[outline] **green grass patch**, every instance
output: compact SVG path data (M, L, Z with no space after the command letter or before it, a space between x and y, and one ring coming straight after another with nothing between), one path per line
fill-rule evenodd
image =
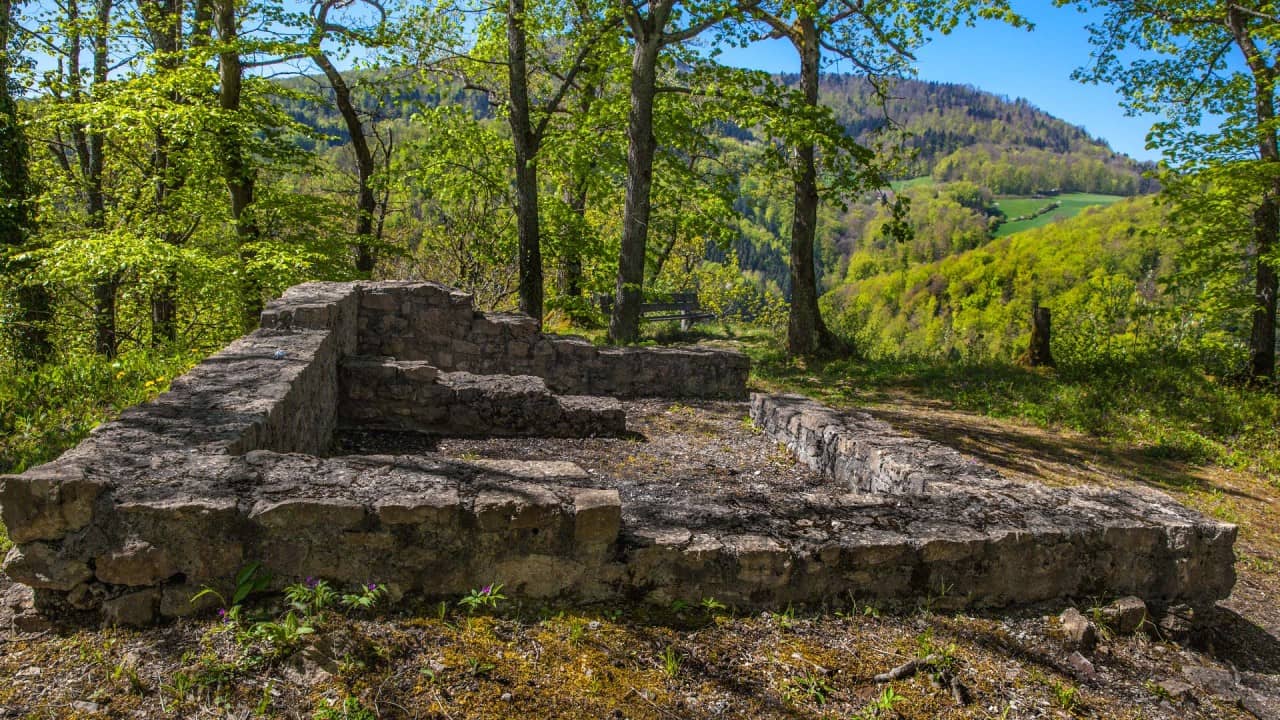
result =
M957 362L899 359L878 360L844 359L804 366L786 359L777 343L746 343L745 349L753 358L753 373L761 384L806 394L834 403L871 405L894 402L898 392L943 402L951 407L992 417L1014 419L1045 427L1062 427L1086 433L1106 443L1125 446L1152 460L1171 460L1196 465L1215 465L1273 476L1280 472L1280 395L1273 389L1257 389L1230 384L1207 376L1177 357L1137 357L1050 372L1035 371L1010 362Z
M1110 205L1125 198L1120 196L1085 193L1071 193L1050 197L1001 197L995 201L1008 220L999 226L995 232L995 237L1004 237L1015 233L1049 224L1056 221L1073 217L1084 209L1089 207ZM1019 217L1029 217L1025 220L1012 221ZM1051 209L1038 215L1036 213L1047 208Z
M199 359L192 353L174 355L148 351L135 351L111 360L96 356L76 356L59 363L32 368L0 363L0 473L17 473L52 459L81 440L96 426L126 408L152 398L167 389L171 379L185 371Z

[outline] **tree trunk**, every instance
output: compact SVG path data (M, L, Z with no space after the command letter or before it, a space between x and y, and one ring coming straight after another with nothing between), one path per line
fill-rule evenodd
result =
M1027 358L1027 364L1032 367L1044 366L1049 367L1055 366L1050 347L1051 331L1051 314L1049 309L1035 305L1032 310L1032 327Z
M584 170L574 183L564 191L564 201L576 219L576 223L573 234L564 245L564 252L561 262L558 280L559 291L562 296L576 298L582 295L583 268L581 248L584 238L580 230L587 227L585 218L589 192L589 180L597 165L594 159L588 169ZM579 114L584 118L588 116L595 101L602 88L599 83L591 82L582 87L578 105ZM578 2L578 11L585 24L590 15L590 11L586 4Z
M0 0L0 245L18 248L27 245L34 223L31 195L33 190L28 165L29 153L25 135L19 124L16 101L11 93L11 66L7 52L12 34L12 5L10 0ZM53 349L48 336L51 300L45 286L32 278L33 263L29 261L13 261L4 270L17 286L14 299L17 308L11 321L11 335L16 359L23 363L39 364L49 359Z
M532 317L541 328L543 309L543 273L540 242L537 163L538 141L533 132L528 91L526 9L524 0L509 0L507 14L508 60L510 95L509 120L512 132L515 154L517 223L519 247L519 286L518 290L520 311Z
M95 352L113 358L119 351L119 339L117 329L117 294L120 282L120 273L110 271L94 280L92 289L94 304ZM88 225L91 231L100 231L106 227L106 210L103 184L105 139L102 133L92 128L86 134L88 171L86 175ZM108 46L111 0L98 0L96 21L91 38L93 46L93 63L92 78L94 95L106 84L109 64Z
M1272 180L1264 192L1263 201L1254 214L1254 247L1257 259L1250 345L1250 379L1255 382L1274 377L1276 358L1277 276L1276 268L1268 263L1267 256L1276 247L1280 226L1280 180ZM1255 114L1260 137L1258 149L1261 160L1275 167L1280 163L1280 153L1275 126L1276 117L1274 99L1276 69L1256 45L1249 24L1250 18L1236 6L1228 8L1227 25L1251 72L1254 84Z
M182 21L177 0L154 0L150 4L142 3L141 9L152 40L153 47L158 56L157 71L163 74L174 72L180 64L178 52L182 35ZM152 347L171 345L177 340L177 271L171 267L166 270L151 299ZM157 127L155 134L155 146L152 158L152 173L154 177L154 205L157 218L167 217L169 197L180 187L182 180L173 176L168 136L164 127ZM177 246L181 240L180 234L169 229L167 221L160 240L166 244ZM176 103L180 101L177 91L170 94L169 101Z
M1255 213L1255 228L1254 237L1257 256L1254 299L1250 348L1251 352L1250 377L1254 382L1275 377L1276 365L1277 278L1277 269L1265 260L1268 255L1277 245L1277 233L1280 228L1280 210L1277 199L1280 195L1280 188L1273 188L1272 193Z
M224 128L222 144L225 181L230 195L231 211L240 246L239 251L242 267L242 293L245 327L251 327L257 323L263 307L263 290L250 268L257 256L253 246L259 237L259 230L252 217L251 207L254 201L255 172L246 159L236 132ZM216 0L213 22L224 48L218 54L220 108L230 114L238 113L241 105L243 70L243 62L239 51L236 0Z
M643 299L644 267L651 206L652 173L657 141L653 133L653 119L657 65L663 21L644 36L635 38L630 88L630 105L628 129L628 172L624 208L623 231L613 309L610 321L609 338L614 343L629 343L638 340L640 309Z
M795 183L794 209L791 233L790 264L791 300L788 323L788 353L794 356L809 356L832 350L834 342L822 319L819 307L814 254L819 201L814 142L804 141L795 149L799 173ZM813 16L801 16L797 22L800 32L797 45L801 58L801 87L807 105L817 108L820 53L818 31Z
M357 271L366 275L373 270L376 259L372 249L374 217L377 211L377 202L370 182L374 172L374 162L363 125L353 100L350 88L341 73L322 50L316 49L311 56L324 73L334 91L335 102L350 135L357 166L358 184L356 231L357 238L355 264Z
M585 215L588 197L587 183L583 180L576 189L566 189L564 200L577 222L574 234L566 246L565 253L561 260L558 282L558 288L561 296L578 298L582 292L583 268L579 245L582 239L577 229L585 227Z

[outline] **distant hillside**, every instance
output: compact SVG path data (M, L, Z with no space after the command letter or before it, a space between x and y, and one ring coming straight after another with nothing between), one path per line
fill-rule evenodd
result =
M1103 140L1092 138L1084 129L1049 115L1023 99L1013 100L965 85L899 79L892 87L883 109L869 82L863 77L843 74L823 76L822 101L831 107L852 136L865 143L891 122L906 131L905 147L915 153L915 159L904 169L903 178L932 174L937 181L969 180L988 187L998 194L1029 194L1051 190L1131 195L1152 192L1156 187L1140 175L1152 166L1113 151ZM794 82L794 76L783 77Z
M1089 208L1072 218L1005 237L936 261L902 267L873 254L857 253L850 259L846 279L825 297L833 325L856 340L861 351L873 355L1015 359L1026 347L1032 303L1038 302L1054 311L1055 353L1068 358L1089 349L1096 357L1099 343L1116 343L1117 349L1134 338L1137 323L1151 322L1150 309L1165 304L1161 282L1171 272L1178 247L1172 236L1157 231L1164 225L1164 212L1148 198L1134 198L1103 208Z

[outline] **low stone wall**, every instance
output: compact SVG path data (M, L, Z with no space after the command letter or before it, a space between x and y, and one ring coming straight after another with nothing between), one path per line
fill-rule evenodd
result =
M1009 481L996 470L939 443L895 433L889 425L860 412L840 412L801 396L753 395L750 417L768 436L786 445L801 461L855 492L846 502L865 507L866 522L852 545L833 550L816 549L819 556L854 560L846 578L876 586L879 592L942 587L965 598L964 604L993 605L1068 597L1136 595L1158 605L1179 602L1204 605L1228 596L1235 581L1233 546L1238 528L1203 516L1157 491L1131 492L1094 487L1055 488Z
M1000 477L995 470L966 458L954 449L932 442L899 434L886 423L861 412L839 412L802 396L753 394L750 413L754 423L772 437L781 442L803 463L856 492L904 494L927 493L931 481L945 480L963 485Z
M359 355L388 356L404 361L424 361L444 371L463 371L478 374L527 375L544 378L550 390L559 394L608 396L621 398L652 397L745 399L750 359L738 352L696 347L670 348L597 348L584 339L539 334L532 320L522 315L474 312L469 296L432 283L381 283L365 287L360 300L359 329Z
M499 468L417 466L388 459L326 458L336 426L360 418L379 428L395 425L387 413L408 419L400 429L509 434L551 433L582 435L624 431L625 418L615 400L554 396L538 377L499 378L471 375L447 364L424 396L393 407L400 380L416 382L436 371L377 360L375 376L391 367L392 379L386 398L370 392L371 413L353 402L362 391L342 393L338 370L361 348L387 344L369 318L392 297L407 310L449 308L413 322L488 352L521 352L520 340L553 353L557 343L537 333L528 317L475 313L469 297L435 285L419 283L309 283L292 288L266 307L259 328L198 365L155 400L127 410L56 460L16 476L0 476L0 513L15 545L4 562L7 575L36 589L40 606L62 612L98 613L110 620L135 624L191 611L188 601L202 585L223 586L243 563L261 560L284 580L312 574L352 581L377 576L405 587L450 594L510 562L553 557L571 565L601 554L614 540L602 515L617 514L617 499L559 485L568 477L534 463ZM678 396L687 391L745 395L746 359L737 353L633 350L615 354L585 345L582 368L555 366L556 374L589 378L584 387L622 387L627 393ZM594 592L564 565L554 575L588 596ZM651 364L681 379L668 384L634 368ZM697 379L700 368L718 367L718 357L735 370ZM528 580L548 584L548 562ZM476 368L488 372L502 363L491 362ZM527 483L530 472L545 485Z
M343 362L340 372L340 423L347 428L420 432L461 437L516 436L569 437L619 436L626 432L626 418L619 401L609 397L552 395L543 379L534 376L480 375L463 372L442 373L425 362L353 357Z
M467 297L427 283L314 283L293 288L264 312L262 327L196 367L158 399L127 411L54 462L0 480L0 512L15 544L4 565L11 578L34 587L44 609L134 625L194 611L189 599L204 585L225 589L240 566L258 560L275 575L276 587L312 575L343 583L377 581L400 591L445 597L498 580L525 597L580 601L637 597L662 602L711 596L744 607L823 601L839 595L894 602L946 592L957 605L992 606L1078 596L1133 594L1155 603L1207 603L1227 595L1232 585L1235 527L1207 519L1164 497L1090 488L1058 489L1009 482L993 470L932 442L902 437L867 415L837 412L798 397L755 397L750 410L759 426L848 491L793 499L804 511L761 519L683 515L629 522L620 493L602 477L565 462L461 461L432 456L327 457L335 427L408 429L466 435L622 432L625 419L616 400L553 393L740 396L747 364L742 355L706 350L599 349L583 342L541 336L526 318L475 314ZM361 357L390 351L409 357Z

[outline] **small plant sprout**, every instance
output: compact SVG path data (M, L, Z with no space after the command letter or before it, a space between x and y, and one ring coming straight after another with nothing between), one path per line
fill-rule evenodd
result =
M285 655L295 647L303 637L315 633L314 628L299 618L295 611L291 610L286 613L284 618L277 622L269 621L255 623L250 630L250 635L269 642L278 655Z
M302 583L295 583L285 588L285 595L291 606L308 618L315 617L338 601L337 592L325 581L309 577Z
M467 657L468 673L473 677L479 677L486 676L495 669L496 666L479 658Z
M780 614L775 613L774 617L777 621L780 627L784 629L789 629L793 627L795 623L795 609L789 602L787 608Z
M718 601L713 597L702 598L701 605L704 611L709 615L725 610L726 606L722 603Z
M191 598L190 602L194 604L201 599L207 596L213 597L219 601L221 608L219 613L220 617L229 622L237 622L239 617L239 609L243 602L252 595L264 591L269 587L271 580L271 575L262 570L260 562L253 562L240 569L235 578L235 587L230 601L213 587L205 586Z
M1055 707L1070 712L1076 709L1078 705L1078 689L1070 684L1064 684L1054 681L1050 686L1053 696L1052 700Z
M955 643L942 644L935 641L932 628L928 628L916 637L917 649L917 658L931 665L935 672L942 672L949 671L954 667L956 660L957 647Z
M885 713L893 711L896 704L898 704L903 698L895 692L891 685L883 689L881 693L872 703L871 706L877 713Z
M669 645L664 650L660 657L664 673L670 678L675 678L679 671L682 663L682 659L676 651L674 647Z
M824 705L829 699L834 690L824 676L807 670L804 674L787 680L783 689L783 698L786 702L794 704L803 701L808 701L819 706Z
M459 605L467 608L469 614L473 614L480 608L495 609L500 602L507 599L501 592L503 585L499 583L492 583L477 590L473 589L465 596L459 600Z
M376 583L371 582L363 585L357 593L344 594L341 599L342 606L355 610L369 610L376 606L386 594L386 588Z

